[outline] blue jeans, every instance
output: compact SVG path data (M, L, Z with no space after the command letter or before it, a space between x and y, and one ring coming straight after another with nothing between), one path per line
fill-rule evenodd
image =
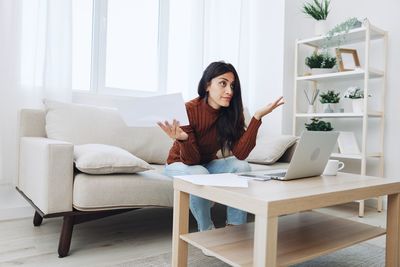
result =
M217 159L203 165L187 165L181 162L176 162L165 166L164 173L169 176L182 175L205 174L227 173L244 172L250 171L251 169L250 165L245 161L238 160L236 157L229 157L227 158ZM212 201L204 199L190 194L190 209L197 222L199 232L212 229L214 225L211 219L211 214L210 210L214 203ZM231 207L227 207L227 224L236 225L247 223L247 213L243 211Z

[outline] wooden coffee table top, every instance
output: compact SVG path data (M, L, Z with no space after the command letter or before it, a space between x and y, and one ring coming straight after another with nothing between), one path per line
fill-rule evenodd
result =
M305 210L334 205L360 199L364 199L384 195L395 193L400 191L400 179L395 179L367 176L339 172L337 176L322 176L286 181L278 181L274 180L264 181L249 181L249 188L242 188L203 186L195 185L179 179L174 179L174 188L178 190L199 196L214 201L256 214L272 216L277 216Z

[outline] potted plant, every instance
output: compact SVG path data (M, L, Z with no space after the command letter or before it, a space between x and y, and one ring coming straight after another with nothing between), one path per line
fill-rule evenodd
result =
M326 24L326 20L330 10L329 11L330 0L313 0L313 2L308 3L304 3L302 8L302 12L307 15L307 16L316 20L315 29L315 34L318 35L322 35L326 33L327 29Z
M333 90L328 90L327 92L323 93L320 94L320 101L324 106L324 112L327 113L333 113L335 110L335 106L333 105L339 103L340 99L340 93L337 93Z
M333 37L337 35L336 41L333 45L337 47L338 48L345 42L347 35L348 32L353 29L361 27L363 23L365 23L363 24L369 23L367 19L363 19L363 21L361 21L355 17L347 19L343 22L339 23L326 33L326 37L324 38L323 49L324 51L328 47L332 45L331 42Z
M326 122L317 118L312 118L311 121L313 122L309 123L305 123L305 126L308 131L329 131L333 130L333 127L332 127L330 122Z
M318 74L328 73L335 72L333 68L336 64L336 57L332 57L327 53L319 53L315 51L312 55L305 58L305 63L311 70L311 74L315 75Z
M364 98L364 92L360 87L356 86L351 86L353 87L349 87L344 94L344 97L352 100L352 104L353 112L357 113L361 113L363 112Z

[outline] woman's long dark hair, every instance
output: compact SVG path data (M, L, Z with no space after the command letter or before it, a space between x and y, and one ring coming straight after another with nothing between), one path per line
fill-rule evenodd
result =
M221 107L218 119L217 120L217 131L218 135L217 140L220 146L223 156L225 156L227 150L231 151L235 142L238 140L245 130L245 126L240 82L238 75L235 69L231 64L220 61L211 63L204 71L198 86L198 96L205 101L207 101L208 95L207 88L213 78L224 74L230 72L234 74L233 94L229 107Z

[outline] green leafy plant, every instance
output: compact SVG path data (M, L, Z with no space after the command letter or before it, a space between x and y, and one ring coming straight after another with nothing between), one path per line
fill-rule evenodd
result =
M333 68L336 64L336 59L335 57L331 57L328 53L319 53L315 51L311 56L305 58L305 64L310 68Z
M346 91L344 95L345 98L356 99L364 98L364 92L360 87L356 86L354 87L349 87ZM368 95L369 97L372 95Z
M345 42L347 34L351 29L357 28L362 26L362 22L356 18L355 17L351 18L350 18L343 22L333 27L332 29L328 31L324 39L323 48L325 51L332 41L332 38L337 35L337 43L332 45L334 45L338 47Z
M308 16L318 21L319 20L326 20L330 10L329 11L330 0L323 0L319 1L317 0L313 0L313 2L308 3L304 3L302 8L302 12Z
M309 123L305 123L305 126L307 130L312 131L329 131L333 130L333 127L332 127L330 122L326 122L317 118L312 118L311 121L313 122Z
M322 104L329 103L339 103L340 99L340 93L335 93L335 91L331 90L329 90L325 93L321 93L320 96L320 101Z

